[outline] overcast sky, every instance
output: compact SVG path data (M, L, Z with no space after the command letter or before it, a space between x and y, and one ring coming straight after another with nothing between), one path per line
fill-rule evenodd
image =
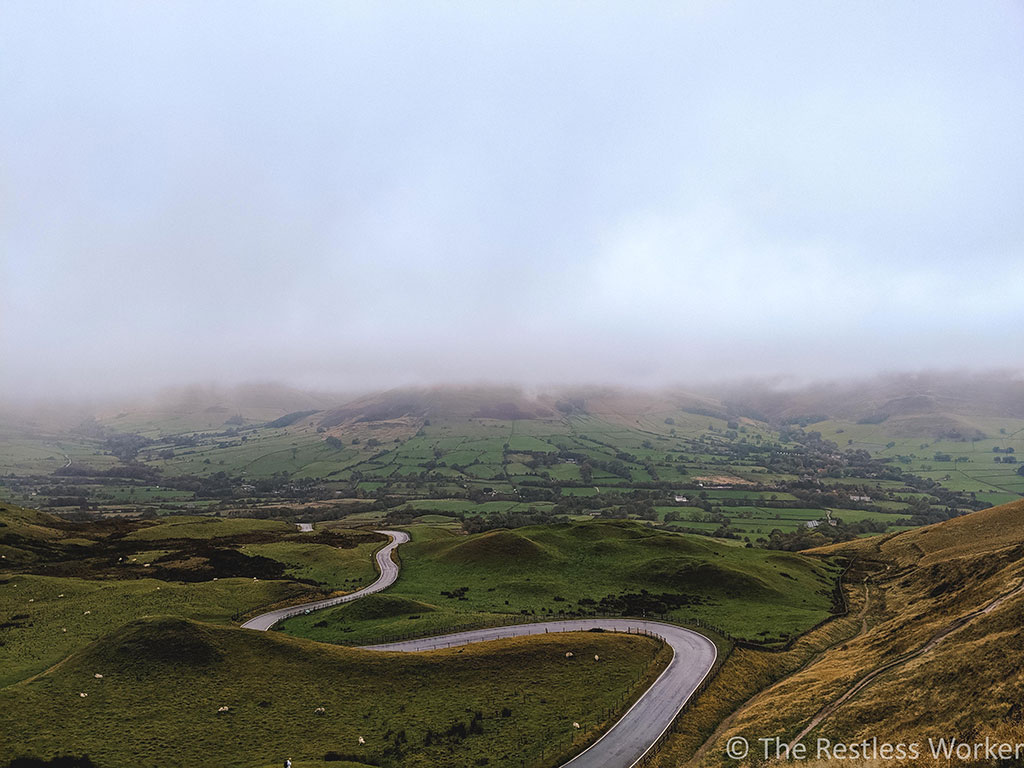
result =
M1020 2L667 2L663 3L331 2L71 3L3 0L0 11L0 392L75 394L207 380L274 379L334 389L451 380L671 382L755 374L831 377L907 368L1021 367L1024 347L1024 5Z

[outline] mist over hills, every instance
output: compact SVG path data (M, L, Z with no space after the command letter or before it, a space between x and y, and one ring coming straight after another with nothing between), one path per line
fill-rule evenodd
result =
M642 415L676 410L723 419L750 418L777 426L837 419L864 424L884 424L893 435L968 438L986 436L978 418L1024 418L1024 375L1010 370L992 372L946 372L894 373L870 378L791 385L768 380L727 381L717 385L641 389L610 385L544 386L465 384L401 387L361 393L306 390L278 382L254 382L228 387L207 383L165 390L155 395L87 402L38 401L31 406L8 405L0 413L9 419L59 423L93 418L112 425L129 414L163 418L188 414L205 418L213 426L243 413L250 420L264 419L268 423L297 414L312 418L319 427L332 428L347 424L405 419L414 421L432 418L525 420L562 418L569 415L598 414L626 423Z

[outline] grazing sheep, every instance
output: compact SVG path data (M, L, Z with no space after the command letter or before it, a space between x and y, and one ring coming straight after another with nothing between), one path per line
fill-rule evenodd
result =
M99 673L95 673L94 676L95 679L103 679L103 675Z
M78 695L82 698L84 698L88 696L88 694L84 692L82 692Z
M566 652L565 657L567 658L571 658L575 655L571 652Z
M365 745L365 741L363 737L364 736L359 736L358 739L358 744L363 745Z
M228 712L230 711L230 707L225 705L226 706L221 706L217 709L218 713L223 713Z
M600 659L599 655L594 654L596 655L594 657L595 662L599 661Z
M91 614L91 610L86 610L83 615L89 615Z
M573 722L573 725L574 729L580 729L581 727L579 723L577 722Z
M320 706L322 707L317 707L314 711L315 714L320 715L324 715L326 711L324 707Z
M62 628L62 632L65 633L67 632L67 628Z

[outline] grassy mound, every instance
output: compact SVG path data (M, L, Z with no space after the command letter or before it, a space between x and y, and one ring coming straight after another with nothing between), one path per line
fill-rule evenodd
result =
M289 756L299 765L319 765L331 752L357 764L421 767L443 765L455 768L479 765L483 757L500 766L574 734L574 720L589 729L604 721L607 709L622 710L638 678L647 682L667 659L667 650L646 637L584 633L524 638L420 654L384 654L317 644L272 633L257 633L162 617L132 622L29 683L0 688L0 730L6 754L46 758L65 753L88 754L97 765L213 765L235 768L280 764ZM603 663L583 663L598 653Z
M346 616L355 620L365 620L387 618L432 612L438 610L436 606L399 596L381 593L365 596L351 604L346 612Z
M471 537L439 552L439 558L453 564L470 566L498 562L516 562L536 564L548 559L542 547L532 540L516 531L496 530Z
M695 591L705 594L723 595L733 598L754 598L762 596L771 597L773 592L766 581L751 574L716 562L709 562L695 558L684 558L678 557L655 560L648 562L649 577L652 583L680 591Z
M204 625L174 617L162 617L132 622L105 638L83 655L96 665L110 668L139 670L144 668L174 666L185 667L204 666L223 660L211 633Z

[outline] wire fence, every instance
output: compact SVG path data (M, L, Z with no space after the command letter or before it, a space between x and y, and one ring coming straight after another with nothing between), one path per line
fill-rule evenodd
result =
M670 620L663 616L636 616L598 612L577 612L541 617L535 615L503 614L491 619L483 619L469 622L424 628L416 631L384 633L370 636L365 636L349 641L342 640L332 641L344 645L367 647L391 644L484 629L564 621L595 619L600 618L642 621L660 621L677 626L710 630L732 643L738 642L726 630L709 622L696 618L681 620ZM579 631L577 630L556 630L560 631Z

